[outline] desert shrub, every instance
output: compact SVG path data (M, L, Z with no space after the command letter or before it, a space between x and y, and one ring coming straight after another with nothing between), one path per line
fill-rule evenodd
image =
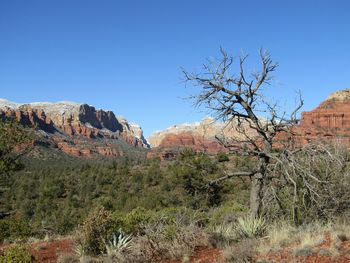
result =
M208 223L208 227L212 227L220 225L224 225L229 224L233 222L240 216L244 213L248 211L248 207L247 207L242 204L235 201L231 201L227 202L222 205L212 209L208 212L209 221Z
M136 238L135 243L136 254L146 262L151 262L158 261L162 259L180 259L184 256L189 256L193 254L195 248L199 246L209 246L209 237L202 229L192 224L190 225L184 225L178 222L177 226L164 224L159 222L145 228L145 234Z
M261 217L257 218L251 216L247 216L242 218L238 218L237 222L238 222L237 226L237 230L240 234L242 236L247 238L251 238L261 236L264 231L265 231L266 227L266 223L265 219Z
M9 220L0 220L0 241L3 241L11 236L10 228L10 224Z
M169 208L155 212L154 220L143 226L143 230L133 237L133 245L128 255L130 262L157 262L166 259L181 259L184 255L191 256L196 246L205 246L209 245L209 238L208 236L202 227L203 215L202 213L185 208Z
M217 154L216 157L217 161L220 162L225 162L229 161L229 157L228 154L224 153L225 152L221 152Z
M229 263L233 262L238 263L244 263L253 262L254 257L258 243L259 242L255 239L245 239L237 243L236 243L226 246L223 250L223 256L225 260L225 262Z
M14 217L0 220L0 241L2 241L5 239L23 239L28 237L31 236L32 231L30 226L27 221L23 220L20 216L16 216Z
M113 221L111 212L107 211L102 207L97 207L92 211L79 229L79 233L77 238L78 240L77 242L81 244L86 251L86 252L90 254L97 255L106 252L105 241L112 234L114 225L113 226Z
M136 233L142 231L143 226L155 220L155 216L156 216L155 212L139 207L138 207L127 213L123 213L117 212L113 213L113 217L114 225L115 229L122 229L128 233Z
M62 254L58 256L57 263L80 263L79 257L77 255L70 253L66 254Z
M21 245L13 245L15 246L10 246L10 247L6 249L3 256L0 256L0 263L29 263L34 262L34 260L30 253L29 249L27 246Z
M230 224L225 224L214 226L209 229L210 237L211 244L216 247L220 247L222 248L239 239L239 234L237 230L236 225L232 223L228 223Z
M272 220L284 218L292 221L296 224L305 224L310 223L315 220L327 221L335 217L350 215L350 193L348 190L350 186L350 171L348 150L335 143L319 142L321 143L307 145L288 159L275 166L274 174L280 177L271 183L264 193L265 214Z

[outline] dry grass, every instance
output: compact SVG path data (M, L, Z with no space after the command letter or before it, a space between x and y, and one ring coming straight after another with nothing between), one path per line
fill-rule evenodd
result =
M67 253L59 255L58 260L57 258L57 263L80 263L79 257L76 255L72 253Z
M306 256L318 253L319 255L328 256L334 258L338 257L341 243L350 239L350 226L344 222L336 221L327 224L323 224L319 222L315 222L311 224L298 227L293 226L285 222L278 223L267 228L267 234L266 238L261 240L259 245L258 252L261 255L265 255L271 252L276 252L281 251L285 246L292 250L295 256ZM327 238L332 244L328 247L323 247L321 246L327 242Z
M256 252L256 248L259 242L255 239L244 239L237 243L226 246L223 250L223 256L225 260L225 262L229 263L234 262L241 263L252 262L254 256Z
M235 225L236 224L230 223L229 224L216 226L209 229L211 243L213 246L223 248L229 245L229 244L238 240L240 236Z
M135 263L154 262L159 262L166 259L175 259L184 262L188 262L189 258L194 252L196 247L209 246L209 240L208 236L203 229L193 224L187 225L179 224L169 225L165 225L161 223L144 226L144 233L133 238L133 245L127 253L123 253L123 258L119 258L117 262L131 262Z

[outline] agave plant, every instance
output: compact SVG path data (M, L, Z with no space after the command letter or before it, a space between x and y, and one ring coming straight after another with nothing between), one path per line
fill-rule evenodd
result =
M105 241L107 255L117 255L123 252L130 250L132 246L132 235L128 235L123 232L124 231L119 230L119 231L113 234L111 239L106 242Z
M239 218L238 221L237 229L240 234L245 237L250 238L259 236L263 233L266 228L266 221L261 217L256 218L251 216L248 216L243 218Z

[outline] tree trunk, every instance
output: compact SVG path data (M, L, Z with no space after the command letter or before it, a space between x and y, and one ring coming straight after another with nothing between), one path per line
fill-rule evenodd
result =
M259 217L261 213L262 199L262 192L263 184L262 175L260 174L256 174L253 178L251 183L250 202L250 212L252 217Z

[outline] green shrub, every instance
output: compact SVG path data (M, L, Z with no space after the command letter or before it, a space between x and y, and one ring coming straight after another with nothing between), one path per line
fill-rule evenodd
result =
M9 221L7 220L0 220L0 242L4 241L4 239L6 239L10 237L11 235L9 224Z
M224 153L225 152L221 152L217 154L216 157L217 161L220 162L225 162L229 161L229 157L228 154Z
M126 213L123 213L117 212L113 214L114 228L115 230L120 229L122 229L128 233L133 233L142 231L143 226L153 221L156 215L154 211L144 209L144 208L137 207L130 212L125 214Z
M32 233L31 228L28 223L20 217L19 216L15 216L15 217L0 220L0 241L11 238L12 239L23 239L29 237Z
M6 249L3 256L0 256L0 263L29 263L34 262L33 258L31 255L28 247L23 245L15 245Z
M244 213L248 211L248 207L247 207L240 203L233 201L229 201L222 205L215 208L210 211L209 212L209 218L208 227L212 227L220 225L230 224L231 223L240 216Z
M80 228L80 236L78 237L78 241L83 247L86 252L90 254L97 255L105 252L106 248L105 247L105 240L112 234L113 230L113 223L112 214L106 210L102 207L98 207L91 212L88 217Z

